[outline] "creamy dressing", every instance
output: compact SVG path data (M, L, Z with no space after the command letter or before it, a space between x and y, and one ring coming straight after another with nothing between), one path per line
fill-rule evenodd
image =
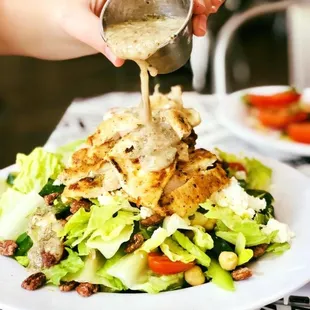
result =
M152 16L145 19L121 23L108 26L105 32L108 45L111 49L119 58L132 60L136 62L140 69L140 73L142 102L140 112L141 119L143 120L144 126L142 126L132 133L131 137L133 144L133 149L126 155L133 159L139 159L142 169L150 171L157 171L166 168L174 161L177 151L177 145L180 141L178 136L169 124L153 120L149 92L149 73L152 77L157 75L157 70L148 64L147 59L157 51L162 46L174 37L184 22L184 18L156 17Z
M157 70L148 64L146 60L152 55L164 44L168 41L173 38L184 22L183 18L156 17L152 16L142 20L130 21L108 26L105 33L106 35L107 42L114 54L123 59L127 59L135 61L140 68L141 89L142 97L142 116L145 123L150 123L152 119L149 98L149 72L151 76L157 76Z
M144 170L151 171L157 171L165 168L171 164L174 160L177 152L177 145L181 141L169 124L155 121L150 124L146 125L131 133L130 140L131 148L128 148L127 155L130 159L139 159L139 161Z

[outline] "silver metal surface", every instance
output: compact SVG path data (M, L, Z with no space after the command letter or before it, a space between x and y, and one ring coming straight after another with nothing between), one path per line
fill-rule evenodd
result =
M227 93L226 72L226 56L228 48L233 36L240 27L245 23L253 18L267 14L283 11L287 10L291 5L296 4L297 0L290 0L286 1L281 1L273 3L268 3L259 5L242 13L236 15L230 18L230 19L222 28L219 34L215 48L213 72L214 72L214 88L216 94L220 95L224 95Z
M192 22L191 22L193 6L193 0L108 0L104 6L100 16L102 28L101 33L104 40L106 41L105 30L108 25L129 21L140 20L150 15L174 17L184 17L184 23L173 39L167 37L167 41L146 61L151 65L157 69L159 74L166 74L174 71L182 67L187 62L190 57L192 48Z

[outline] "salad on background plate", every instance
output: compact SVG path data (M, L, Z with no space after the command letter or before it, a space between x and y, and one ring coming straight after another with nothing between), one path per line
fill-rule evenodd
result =
M46 285L56 286L63 292L75 290L84 298L99 292L146 292L151 294L210 283L230 291L235 291L235 281L245 281L256 275L250 264L269 254L281 254L289 249L294 234L287 225L277 220L274 210L274 199L270 192L272 170L256 159L229 154L217 149L213 152L194 148L197 137L193 128L200 123L199 114L194 110L183 107L180 88L174 87L168 95L162 95L157 90L151 98L154 121L163 134L169 134L174 143L172 147L165 145L165 138L156 143L140 135L143 128L135 108L111 110L97 129L86 141L75 141L51 153L38 146L29 155L17 154L16 167L1 184L0 209L0 254L15 260L29 271L30 275L20 285L27 290L36 290Z
M290 89L272 94L268 95L248 93L243 96L243 99L248 108L249 118L249 124L255 129L267 134L273 131L279 134L282 139L288 139L299 143L310 144L310 119L309 90L305 91L303 95L294 88L290 88Z

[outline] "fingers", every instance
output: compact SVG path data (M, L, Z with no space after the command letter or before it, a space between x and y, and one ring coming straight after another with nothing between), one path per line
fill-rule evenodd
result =
M224 2L224 0L212 0L211 13L216 13L221 6Z
M84 6L79 8L75 8L74 14L64 16L61 22L63 28L68 34L86 44L105 55L113 64L117 67L121 66L124 62L124 60L120 59L113 54L106 44L102 38L100 34L100 22L98 17L90 10L87 10Z
M206 9L205 2L204 0L195 0L194 3L193 10L193 14L196 15L205 14Z
M207 22L207 16L205 15L197 15L193 17L193 29L194 35L199 36L204 36L206 32Z

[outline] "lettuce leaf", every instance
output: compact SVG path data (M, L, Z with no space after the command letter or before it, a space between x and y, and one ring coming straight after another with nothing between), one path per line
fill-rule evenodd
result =
M18 263L24 267L27 267L29 264L29 258L26 256L15 256L14 258Z
M27 194L23 194L11 188L10 188L0 197L0 238L8 240L15 240L22 234L27 230L28 225L30 217L34 214L37 208L45 205L44 199L35 192L31 192Z
M181 246L182 247L195 257L198 263L206 267L209 267L211 261L209 256L203 252L200 248L193 243L192 243L190 239L180 232L176 231L173 235L173 239L177 241Z
M48 283L51 283L58 286L63 278L69 274L76 273L81 270L84 266L84 264L83 260L79 257L77 253L72 250L68 248L65 249L68 253L68 257L64 260L63 260L58 264L50 268L43 271L48 279Z
M115 291L120 291L128 289L126 288L128 287L124 286L122 282L117 278L108 274L107 271L108 270L115 264L124 256L125 256L125 252L123 250L119 250L111 259L106 260L105 264L104 265L97 273L98 276L104 278L109 283L105 285Z
M144 251L148 253L160 246L166 239L168 236L168 234L166 230L160 227L155 230L150 239L146 240L140 248L135 251L140 251L140 250Z
M246 239L242 233L238 233L236 244L235 251L238 256L238 265L242 265L250 261L254 254L252 249L247 249L245 248L246 244Z
M38 147L33 150L28 156L24 154L18 154L17 156L16 163L19 169L19 172L14 182L13 188L21 192L26 194L32 191L39 192L47 182L48 182L49 178L56 179L59 174L62 170L63 166L61 162L61 159L58 155L47 152L42 148Z
M268 253L272 253L277 255L281 255L285 252L291 248L290 244L286 242L287 243L274 243L269 246L266 251Z
M176 242L171 238L167 238L160 246L161 251L172 261L174 262L176 261L180 261L184 263L188 263L193 261L195 260L195 256L191 254L186 251Z
M246 239L246 245L251 246L258 245L264 243L270 243L274 236L275 235L267 235L263 233L261 229L259 224L254 220L244 219L237 215L231 210L228 208L217 207L217 206L211 209L205 216L209 218L220 220L222 224L216 228L218 229L216 235L221 238L235 245L236 245L238 234L242 233ZM220 226L222 230L218 230ZM223 232L223 230L226 226L226 228Z
M85 232L91 215L91 213L86 211L85 210L84 208L80 208L70 219L65 225L63 230L61 231L59 235L61 237L65 237L66 235L66 239L67 239L65 243L66 245L75 246L81 242L83 238Z
M190 226L190 222L188 219L184 219L177 215L178 214L173 214L172 216L166 217L163 223L163 228L167 231L168 235L169 236L173 235L178 229L189 230L193 231L194 233L194 239L193 237L194 244L198 246L201 250L205 251L208 249L212 249L214 245L212 237L206 232L204 228L198 225L194 226Z
M152 273L148 268L147 253L143 251L139 251L127 255L123 257L110 267L105 270L106 273L116 279L119 279L123 285L132 290L145 291L145 292L154 294L162 291L176 289L182 287L183 283L183 274L178 274L163 276L159 276Z
M206 270L206 275L207 277L212 279L211 282L222 288L226 290L233 291L235 290L234 282L230 273L226 270L222 269L218 262L214 259L211 259L211 262L209 267L207 271Z
M271 183L272 171L270 168L264 165L256 159L245 157L240 157L233 154L227 153L217 149L216 150L218 153L220 158L224 161L228 163L236 162L244 165L247 171L246 187L250 189L264 190L268 190Z
M64 164L66 164L69 162L71 155L86 141L84 140L77 140L72 142L71 142L62 146L58 147L55 153L60 156L61 159Z
M245 165L247 169L247 187L251 189L262 190L268 190L271 184L272 170L268 167L264 165L259 161L255 159L253 159L245 158L246 165Z
M130 239L134 229L134 221L138 221L140 218L140 216L128 211L118 211L117 216L113 217L106 221L103 226L95 230L90 237L86 243L87 247L97 249L108 259L114 256L122 244ZM104 207L101 208L104 209Z
M82 268L76 272L70 273L65 276L62 280L67 281L73 281L73 280L80 283L88 282L94 284L101 284L105 285L110 283L107 282L103 280L97 273L102 267L104 265L105 261L101 254L94 250L92 250L88 256L83 260L84 264L83 268Z
M140 214L127 211L123 210L123 205L118 200L108 205L103 206L93 205L88 213L82 208L76 213L72 217L66 224L63 230L60 234L61 237L66 237L65 245L70 245L71 247L78 246L78 250L81 256L87 254L89 249L97 249L108 259L114 256L122 244L130 239L134 229L134 222L140 220Z

